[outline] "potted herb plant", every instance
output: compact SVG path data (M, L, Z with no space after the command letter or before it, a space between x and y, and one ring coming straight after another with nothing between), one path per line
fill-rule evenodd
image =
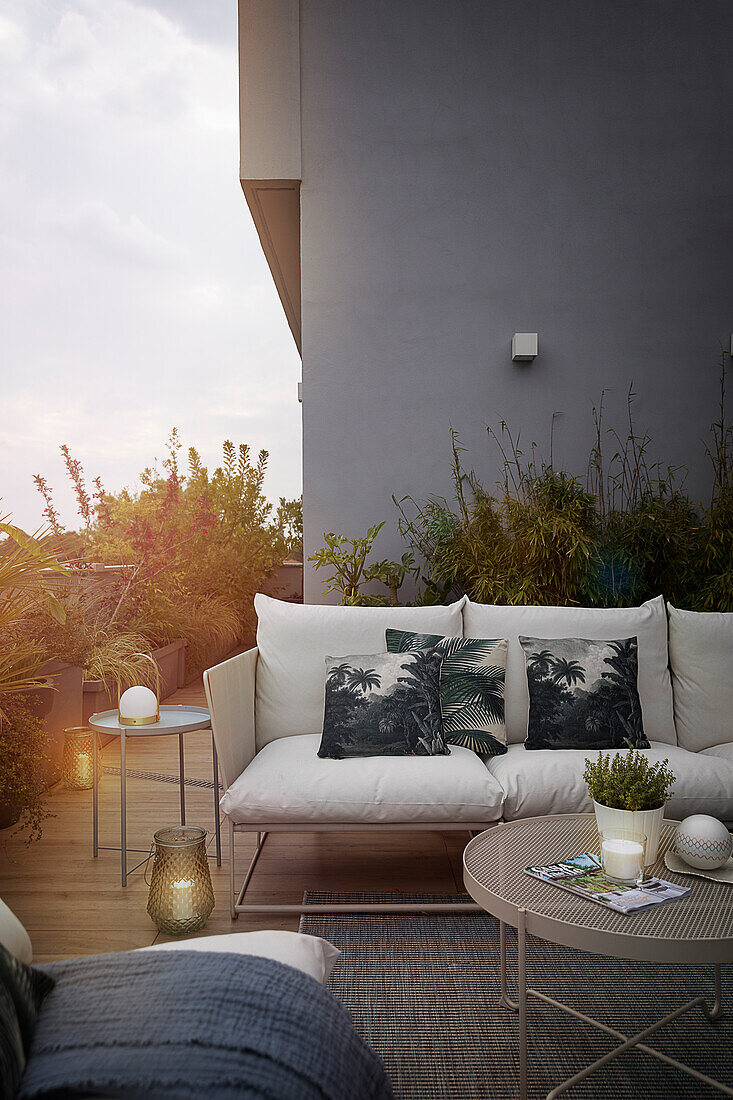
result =
M646 861L651 864L657 859L660 831L665 808L675 776L668 767L668 758L652 764L642 752L632 749L625 752L604 754L601 750L596 761L590 760L586 763L584 776L594 807L599 833L619 831L619 835L635 832L646 836Z

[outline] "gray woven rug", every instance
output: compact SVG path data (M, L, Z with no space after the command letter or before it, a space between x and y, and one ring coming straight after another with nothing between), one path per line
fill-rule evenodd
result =
M489 914L470 912L462 914L333 915L307 914L301 918L301 931L327 938L344 952L328 984L333 992L352 1012L356 1029L383 1059L398 1097L408 1100L485 1100L517 1100L517 1017L497 1006L499 981L498 924ZM630 1035L697 995L712 994L712 970L623 961L580 953L529 937L527 955L528 981L532 986ZM558 1011L529 1000L530 1097L544 1097L557 1084L616 1045L612 1039ZM720 1100L722 1094L640 1052L629 1052L568 1091L568 1100ZM728 993L729 1014L713 1025L694 1009L652 1037L648 1043L733 1088L733 965L723 969L724 997ZM307 892L305 899L312 902L395 901L396 895ZM515 995L516 935L508 929L508 965L511 995ZM456 901L455 896L399 895L400 901Z

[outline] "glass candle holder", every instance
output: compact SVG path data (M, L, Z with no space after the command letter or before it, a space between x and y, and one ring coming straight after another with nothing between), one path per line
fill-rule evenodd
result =
M75 790L91 789L94 785L93 761L95 733L87 727L71 727L64 730L64 741L61 772L63 785L68 789Z
M148 913L160 931L176 935L191 933L203 929L214 906L214 896L205 846L206 830L193 826L174 826L158 830L154 835L155 850L147 908Z
M600 833L600 851L603 870L607 877L623 885L635 885L643 879L645 862L646 838L643 834L632 832L605 832Z

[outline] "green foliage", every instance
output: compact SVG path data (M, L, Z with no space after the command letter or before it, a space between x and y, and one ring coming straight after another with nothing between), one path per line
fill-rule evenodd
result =
M122 637L134 638L138 648L149 649L183 636L188 640L188 669L199 672L233 644L254 621L253 596L262 583L302 541L302 507L300 502L281 499L276 518L263 492L269 454L263 449L255 459L246 444L223 443L221 464L211 474L195 448L189 447L185 474L179 463L180 441L175 428L167 441L165 460L142 471L140 492L106 493L97 477L93 495L87 492L84 472L78 461L62 448L79 507L83 557L77 569L94 560L124 567L119 582L101 605L85 618L86 636L82 641L85 668L123 650ZM47 483L38 476L35 481L46 503L44 513L60 538L64 536ZM98 655L89 657L90 640Z
M605 806L624 810L637 811L659 808L670 798L670 789L676 778L668 767L668 759L653 764L639 751L632 749L627 752L620 752L614 755L600 752L596 761L589 760L586 764L584 776L591 799Z
M720 409L707 451L715 474L710 506L695 506L681 489L681 469L650 462L651 437L636 433L632 412L635 393L628 391L628 426L625 436L603 428L603 399L593 411L596 437L589 460L586 484L553 467L553 462L537 462L534 445L527 457L503 421L499 432L486 429L500 449L505 474L495 494L487 493L476 474L463 468L464 447L451 429L453 500L433 496L419 503L409 496L397 501L400 533L425 563L423 582L427 600L465 593L478 602L506 604L548 604L598 606L632 606L663 593L674 605L694 610L733 611L733 428L725 413L726 360L722 355ZM604 457L604 442L610 438L614 451L609 461Z
M44 748L44 721L34 716L22 695L7 696L4 702L5 721L0 726L0 803L19 816L19 827L29 829L26 838L27 844L42 837L42 822L51 815L44 807L43 763L46 759Z
M56 575L66 572L57 560L54 548L42 529L31 536L8 522L8 516L0 519L0 651L0 726L5 718L4 701L9 694L37 683L36 675L43 662L43 657L23 632L23 626L31 616L43 612L53 624L63 624L65 617L64 609L48 587L49 574Z
M324 594L340 591L344 605L385 605L398 603L398 592L407 575L417 575L412 552L403 554L400 562L384 560L366 564L374 543L384 525L384 521L369 528L364 536L353 539L333 533L324 533L325 545L307 560L314 562L316 569L331 569L331 575L326 578ZM381 582L388 590L390 595L369 595L362 592L360 587L373 581Z
M276 525L282 541L282 559L303 562L303 516L302 497L288 501L281 496L276 516Z

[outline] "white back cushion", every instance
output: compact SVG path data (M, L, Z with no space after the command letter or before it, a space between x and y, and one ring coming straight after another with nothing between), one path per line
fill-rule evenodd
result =
M733 613L702 613L679 610L669 605L669 642L675 717L679 744L693 752L733 741Z
M322 731L325 681L325 657L355 653L386 653L385 632L387 627L418 632L462 636L462 599L448 606L404 607L360 607L292 604L257 593L254 607L258 616L257 643L259 654L256 679L256 744L258 749L277 738Z
M0 899L0 943L13 955L25 963L30 964L32 959L32 948L30 938L24 927L12 911L4 902Z
M676 744L671 683L668 664L666 612L662 596L635 608L591 609L578 607L485 605L466 601L463 612L465 637L486 638L507 637L508 643L505 700L507 739L510 744L524 741L527 730L529 703L524 655L518 641L518 635L550 639L574 637L603 640L613 640L633 636L638 638L639 673L638 684L645 735L651 741Z

